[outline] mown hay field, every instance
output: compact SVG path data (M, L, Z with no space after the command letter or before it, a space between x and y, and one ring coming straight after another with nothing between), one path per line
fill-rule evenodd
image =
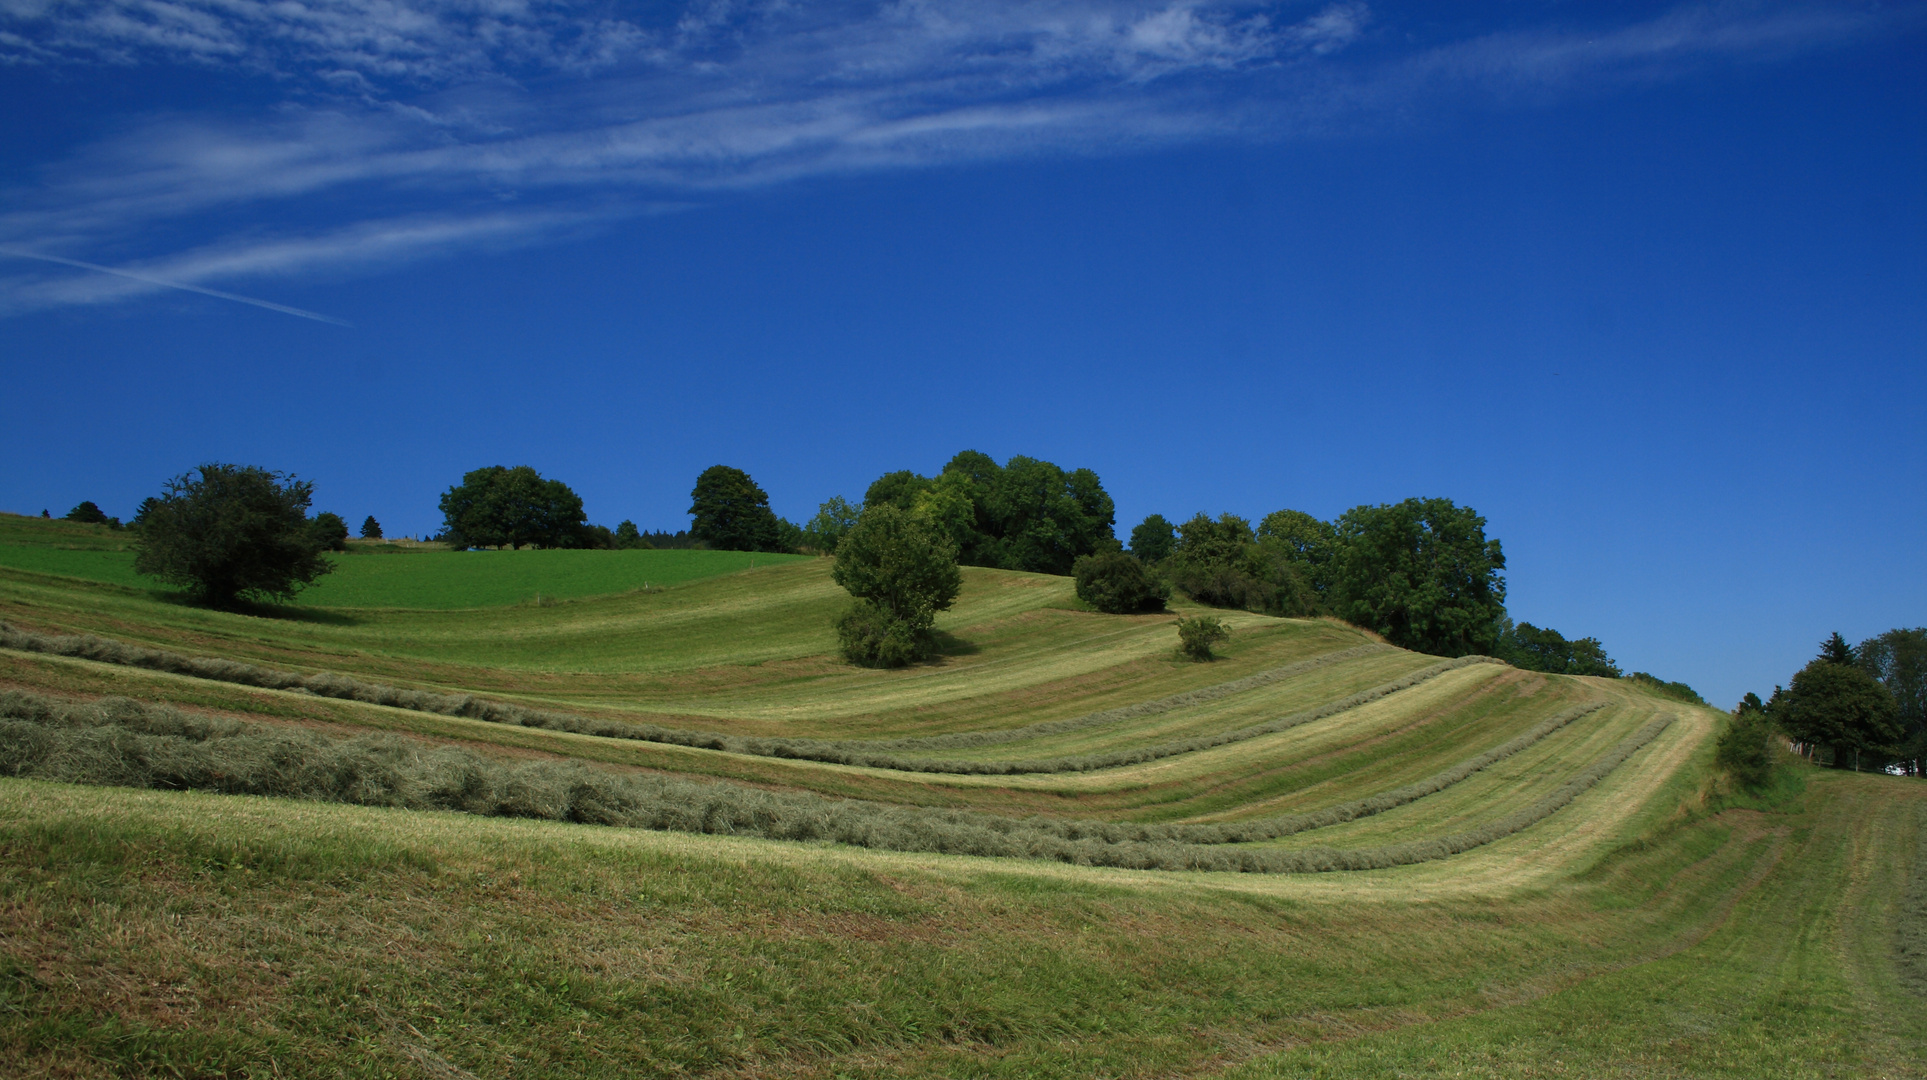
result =
M1063 578L969 569L937 661L901 672L858 670L836 660L828 620L845 600L822 560L794 560L538 605L305 604L242 614L204 611L156 589L0 560L0 1066L6 1075L1509 1076L1923 1076L1927 973L1927 784L1786 767L1770 793L1734 794L1710 767L1721 716L1618 681L1559 677L1402 652L1342 623L1230 614L1233 637L1213 664L1178 659L1171 614L1115 618L1084 610ZM85 527L26 522L0 540L85 555ZM439 554L364 557L397 566Z

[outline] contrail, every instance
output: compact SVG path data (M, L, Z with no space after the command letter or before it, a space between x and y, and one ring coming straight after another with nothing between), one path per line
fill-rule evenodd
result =
M344 320L316 312L192 284L168 280L130 271L83 261L0 246L0 254L52 263L104 273L154 285L197 293L213 297L242 303L300 317L346 327L353 325Z

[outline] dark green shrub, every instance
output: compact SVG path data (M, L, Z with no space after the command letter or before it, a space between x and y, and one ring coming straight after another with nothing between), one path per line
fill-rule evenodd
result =
M869 601L860 600L834 622L841 652L851 662L870 667L900 667L926 659L936 651L934 633L927 627L893 617Z
M1170 587L1154 576L1137 557L1121 552L1103 552L1078 558L1072 566L1077 596L1101 612L1116 614L1161 611L1170 594Z
M1208 661L1213 659L1212 645L1229 639L1229 631L1216 615L1179 619L1177 626L1180 642L1180 653L1196 661Z
M1645 672L1635 672L1625 678L1630 681L1668 697L1690 704L1703 705L1707 704L1703 698L1687 684L1677 681L1666 681L1653 674Z
M1304 564L1295 561L1285 545L1259 541L1246 520L1228 513L1215 520L1200 513L1177 528L1179 536L1169 556L1158 567L1165 579L1192 599L1210 606L1238 609L1288 617L1315 614L1321 603Z
M1617 678L1622 674L1596 638L1568 639L1554 629L1536 627L1528 622L1512 624L1510 619L1502 617L1493 655L1516 667L1549 673Z
M1716 764L1741 787L1750 790L1757 790L1766 786L1772 775L1772 761L1770 740L1773 736L1772 725L1761 709L1742 706L1733 715L1718 737L1716 744Z

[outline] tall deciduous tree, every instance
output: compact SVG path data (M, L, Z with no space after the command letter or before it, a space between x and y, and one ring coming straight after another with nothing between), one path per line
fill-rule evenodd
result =
M146 506L135 544L135 571L186 587L211 606L230 606L242 599L288 598L333 569L305 514L312 500L312 484L256 467L208 464L168 482L161 497Z
M717 464L701 472L692 493L692 535L712 548L722 550L777 552L786 550L779 521L769 506L768 495L743 470Z
M1894 697L1879 681L1857 666L1837 662L1824 653L1796 674L1784 694L1777 694L1772 706L1772 718L1791 738L1811 746L1831 747L1835 768L1859 768L1863 763L1880 766L1897 754L1903 731Z
M1441 499L1409 499L1397 504L1356 507L1335 522L1338 542L1330 577L1332 608L1343 619L1375 631L1401 647L1450 657L1492 650L1506 590L1501 572L1506 564L1499 540L1485 538L1485 520L1472 509Z
M1927 776L1927 628L1892 630L1861 643L1855 650L1859 666L1880 681L1895 699L1899 720L1904 731L1898 756L1905 771L1916 776Z
M582 547L586 518L580 497L560 480L545 480L530 466L491 466L465 473L462 483L447 490L439 504L445 518L444 539L458 547Z

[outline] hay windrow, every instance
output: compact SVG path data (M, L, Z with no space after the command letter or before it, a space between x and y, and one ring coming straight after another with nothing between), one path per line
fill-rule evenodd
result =
M926 809L751 788L743 785L601 771L576 763L496 761L460 748L436 747L389 734L336 739L304 729L272 728L113 697L78 705L17 691L0 693L0 775L87 784L200 790L688 832L841 843L876 849L1025 858L1138 869L1298 873L1381 868L1442 858L1506 837L1554 813L1603 778L1672 723L1670 716L1648 724L1545 798L1475 830L1435 839L1351 850L1320 848L1293 851L1229 846L1247 834L1256 839L1266 823L1196 826L1138 825L999 817L978 812ZM1423 787L1462 772L1466 776L1591 711L1581 708L1550 719L1524 735L1424 782L1381 795L1409 803ZM1297 814L1275 824L1290 832L1316 827ZM1334 811L1375 813L1366 800Z
M305 674L220 659L193 657L91 636L34 635L0 622L0 647L71 657L277 690L300 690L320 696L504 724L756 756L925 773L963 775L1005 775L1079 772L1126 766L1209 749L1284 731L1344 712L1474 663L1503 663L1491 657L1471 656L1442 661L1387 683L1311 709L1241 729L1133 749L1036 759L964 760L911 757L886 751L906 749L965 749L1078 730L1163 713L1256 689L1319 667L1388 650L1388 646L1368 644L1158 700L1017 729L888 740L820 740L744 736L605 719L530 708L464 695L451 695L375 684L332 673Z

